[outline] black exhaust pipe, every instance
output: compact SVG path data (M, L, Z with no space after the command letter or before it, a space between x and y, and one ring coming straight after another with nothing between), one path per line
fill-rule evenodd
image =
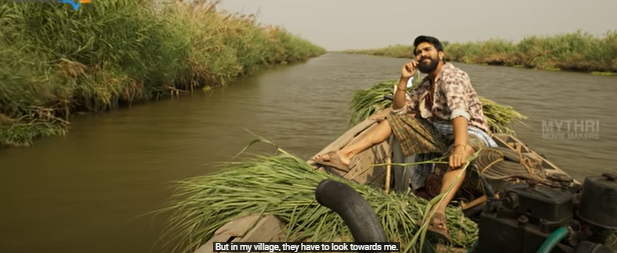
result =
M315 197L319 204L328 208L334 211L342 218L352 234L355 242L369 243L380 242L388 242L385 232L376 214L366 200L355 190L346 184L333 180L327 179L320 182L317 186L315 192Z

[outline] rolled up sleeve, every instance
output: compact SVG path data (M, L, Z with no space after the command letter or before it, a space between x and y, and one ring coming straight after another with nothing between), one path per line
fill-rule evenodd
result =
M444 80L445 88L445 94L447 102L447 105L451 113L450 120L452 120L458 117L463 117L470 121L469 104L467 100L465 91L469 81L457 76L458 77L451 77Z
M395 114L397 115L416 112L415 111L418 105L418 98L417 91L413 90L409 92L406 92L406 105L401 108L394 110L396 109L391 109L391 114Z

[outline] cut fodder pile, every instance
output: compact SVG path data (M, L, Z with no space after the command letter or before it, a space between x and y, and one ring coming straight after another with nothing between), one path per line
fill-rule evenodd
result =
M393 88L398 82L398 80L389 80L378 83L369 89L360 90L355 92L351 103L351 112L350 125L355 125L368 118L375 113L391 106L392 101L385 99L383 95L392 94ZM515 134L510 125L517 122L522 122L526 117L515 110L511 107L502 105L483 97L480 97L486 119L493 133L498 133Z
M342 180L338 177L317 171L307 163L291 155L283 154L274 156L258 156L247 161L230 163L216 174L197 177L181 182L174 196L175 201L168 210L173 211L167 236L173 237L168 242L174 245L174 252L192 253L211 238L216 230L228 222L252 214L273 214L286 224L287 241L301 241L306 240L316 242L333 241L338 238L352 238L351 234L341 218L336 213L325 207L319 205L315 198L315 188L323 179L331 179L346 183L356 190L368 201L379 218L390 241L400 241L403 252L430 252L435 250L426 248L431 243L423 243L420 235L415 243L413 239L421 231L416 222L422 219L425 215L429 202L416 196L397 193L387 193L383 190ZM478 234L477 225L472 221L464 217L459 208L447 208L448 224L454 244L462 248L470 248L477 239ZM424 250L419 250L422 243Z

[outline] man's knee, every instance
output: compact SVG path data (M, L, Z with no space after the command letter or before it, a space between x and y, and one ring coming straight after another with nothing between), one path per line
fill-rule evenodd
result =
M485 148L489 146L482 140L476 136L474 135L470 135L468 138L468 142L467 140L468 145L472 147L474 151L475 152L483 148Z
M389 127L390 125L389 119L387 118L386 117L383 121L379 122L380 125L384 125Z

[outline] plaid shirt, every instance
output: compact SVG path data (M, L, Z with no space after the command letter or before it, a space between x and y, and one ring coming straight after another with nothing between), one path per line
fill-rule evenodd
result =
M426 76L419 85L406 94L407 105L402 108L397 110L393 110L393 113L400 114L412 112L416 112L421 114L423 118L427 118L431 123L447 124L451 124L451 120L460 116L464 117L468 120L469 125L482 130L486 133L490 133L490 129L483 113L483 109L478 96L471 84L470 79L466 72L454 66L450 63L446 63L442 67L440 72L436 78L435 85L435 92L429 97L429 91L431 84L430 77Z

